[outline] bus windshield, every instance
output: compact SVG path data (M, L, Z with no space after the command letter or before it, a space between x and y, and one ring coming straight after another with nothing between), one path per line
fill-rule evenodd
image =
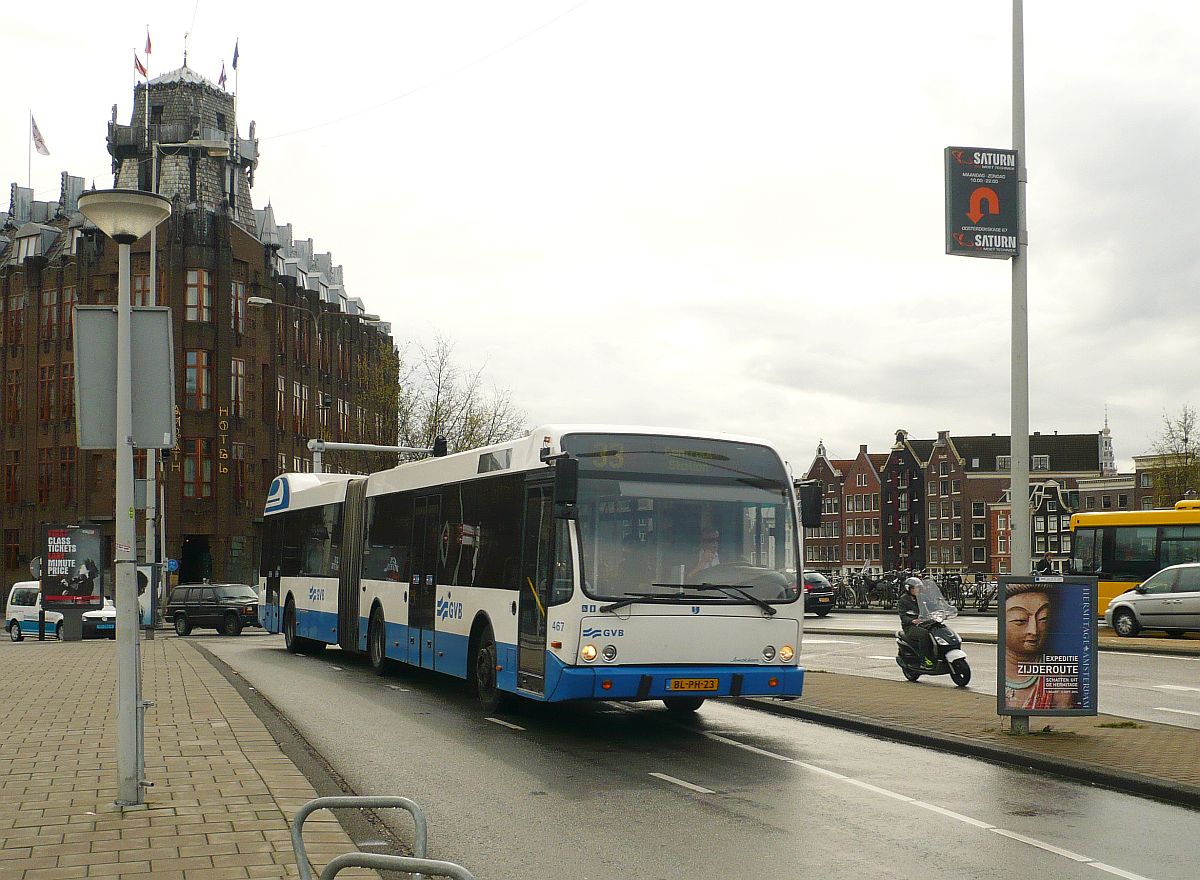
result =
M580 461L578 512L584 592L592 598L616 600L634 596L667 602L682 595L689 601L703 595L706 601L748 602L734 591L701 591L702 586L736 587L759 601L782 602L795 601L796 532L785 469L776 454L767 447L724 441L654 436L612 435L572 435L563 438L563 447Z

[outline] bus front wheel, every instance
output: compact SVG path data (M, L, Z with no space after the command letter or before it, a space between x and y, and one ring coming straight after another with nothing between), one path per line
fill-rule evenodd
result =
M296 634L296 614L293 602L289 599L285 607L283 623L283 630L286 652L293 654L299 654L302 650L301 640Z
M371 667L378 675L384 675L388 672L389 663L386 654L386 627L382 612L379 608L375 608L371 615L368 630L368 648Z
M506 707L510 702L510 697L499 688L497 681L497 650L493 632L490 626L486 626L480 634L474 661L475 689L481 705L488 712L496 712Z
M705 697L672 697L662 699L668 710L674 713L689 714L694 713L702 706L705 701Z

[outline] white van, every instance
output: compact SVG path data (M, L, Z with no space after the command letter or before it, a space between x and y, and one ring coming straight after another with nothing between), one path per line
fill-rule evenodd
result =
M40 583L36 581L21 581L13 585L8 596L5 611L4 624L13 642L21 641L25 636L37 636L39 629L39 613L41 609ZM116 608L110 599L104 598L103 607L91 609L83 614L83 638L106 638L115 639ZM45 613L46 637L62 639L62 613L47 609Z

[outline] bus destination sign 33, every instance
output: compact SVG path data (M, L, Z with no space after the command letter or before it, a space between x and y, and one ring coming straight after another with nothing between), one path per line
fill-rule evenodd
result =
M1012 150L965 147L947 147L945 151L946 237L946 254L1004 259L1017 255L1019 236L1018 183L1017 152Z

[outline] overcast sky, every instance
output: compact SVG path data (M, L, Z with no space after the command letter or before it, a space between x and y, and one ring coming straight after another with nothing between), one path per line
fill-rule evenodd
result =
M255 119L261 150L252 200L344 266L348 292L391 323L398 343L428 343L439 333L455 340L457 357L509 391L530 422L588 421L688 426L768 437L802 472L821 438L834 458L888 449L899 426L917 437L1009 432L1010 263L944 255L943 149L948 145L1011 147L1011 13L1006 2L718 2L639 0L533 0L365 3L3 3L0 36L9 82L0 131L0 178L26 184L30 109L52 154L31 157L36 199L56 199L61 170L112 186L105 136L113 102L120 122L131 122L134 53L152 35L151 78L179 66L189 32L188 65L215 83L225 62L242 132ZM1200 403L1197 320L1200 123L1200 11L1191 0L1138 4L1108 0L1034 0L1025 9L1031 430L1096 432L1108 414L1120 467L1149 448L1167 410ZM228 68L240 39L239 80Z

